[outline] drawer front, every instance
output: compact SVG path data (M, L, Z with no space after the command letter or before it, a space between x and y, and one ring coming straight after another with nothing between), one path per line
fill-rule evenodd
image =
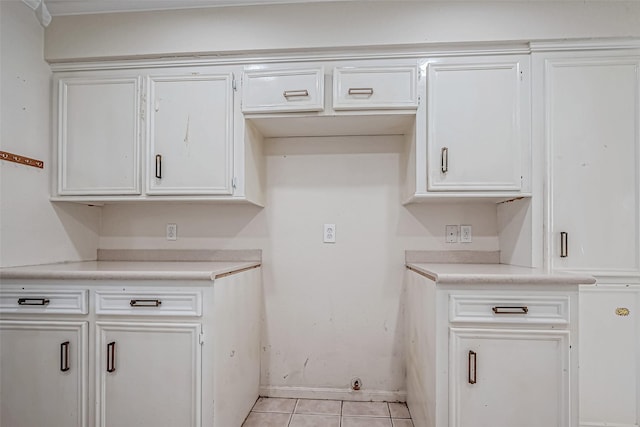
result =
M173 292L155 292L146 290L138 291L130 291L124 292L95 291L95 306L96 314L101 315L156 316L181 316L198 317L202 315L202 293L197 291Z
M88 303L87 290L9 290L0 292L0 313L51 314L88 314Z
M417 85L417 67L381 67L379 68L335 68L333 79L333 108L337 110L358 109L414 109L418 108Z
M324 72L322 67L312 69L265 71L245 71L243 79L242 102L242 112L249 113L287 112L308 111L322 111L324 107Z
M568 296L555 296L551 297L537 296L488 296L450 295L450 305L449 318L450 322L463 323L476 323L480 322L501 323L568 325L570 317L570 302Z

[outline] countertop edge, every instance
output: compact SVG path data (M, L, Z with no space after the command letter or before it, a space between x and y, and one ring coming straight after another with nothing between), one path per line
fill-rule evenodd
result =
M119 280L179 280L202 281L211 281L235 274L255 268L261 267L261 262L255 261L253 262L240 262L217 270L183 271L168 270L156 271L97 270L75 271L53 270L31 271L27 268L20 270L13 271L9 270L4 271L0 270L0 280Z
M565 285L591 285L596 283L596 279L592 276L580 274L568 273L554 273L554 272L535 274L519 274L514 272L496 273L440 273L423 265L412 263L407 263L406 268L429 279L440 285L455 284L514 284Z

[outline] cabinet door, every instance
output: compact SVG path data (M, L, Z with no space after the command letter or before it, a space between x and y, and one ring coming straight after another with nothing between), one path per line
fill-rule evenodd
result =
M573 425L570 421L569 346L569 331L500 330L452 329L450 333L450 397L449 410L451 427L565 427Z
M96 426L103 427L138 426L171 427L199 427L201 423L201 367L200 324L108 323L98 322L96 335L97 403Z
M640 58L583 58L570 60L547 60L545 71L546 92L545 96L546 132L548 148L549 186L551 225L547 245L553 268L588 271L595 274L620 273L637 273L640 269L640 155ZM561 233L566 233L566 251L562 246Z
M87 425L87 408L86 404L87 388L87 322L0 321L0 427L69 426L83 427Z
M519 191L522 186L522 164L523 146L528 147L529 113L529 59L524 56L440 60L428 65L427 97L428 190L434 191Z
M62 195L115 195L140 194L139 152L140 148L140 132L139 128L140 106L140 79L137 75L131 77L97 78L78 78L60 79L59 84L58 113L58 192Z
M596 287L592 286L582 288L580 292L580 420L583 425L603 426L605 425L630 426L640 425L640 286L604 285Z
M233 74L221 74L219 75L159 76L149 78L149 119L148 194L204 194L211 195L232 193L233 101Z

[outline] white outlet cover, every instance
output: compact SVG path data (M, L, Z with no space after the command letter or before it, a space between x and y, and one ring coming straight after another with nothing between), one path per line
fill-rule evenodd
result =
M457 243L458 241L458 226L456 225L446 225L445 235L445 239L446 243Z
M336 229L335 224L324 224L323 233L323 242L326 243L335 243L336 241Z
M460 242L465 243L471 243L472 241L472 226L470 225L461 225L460 228Z

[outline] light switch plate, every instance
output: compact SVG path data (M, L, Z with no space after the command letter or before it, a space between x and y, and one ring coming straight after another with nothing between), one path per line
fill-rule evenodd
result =
M166 239L170 241L174 241L177 240L177 224L172 224L170 223L166 225Z

